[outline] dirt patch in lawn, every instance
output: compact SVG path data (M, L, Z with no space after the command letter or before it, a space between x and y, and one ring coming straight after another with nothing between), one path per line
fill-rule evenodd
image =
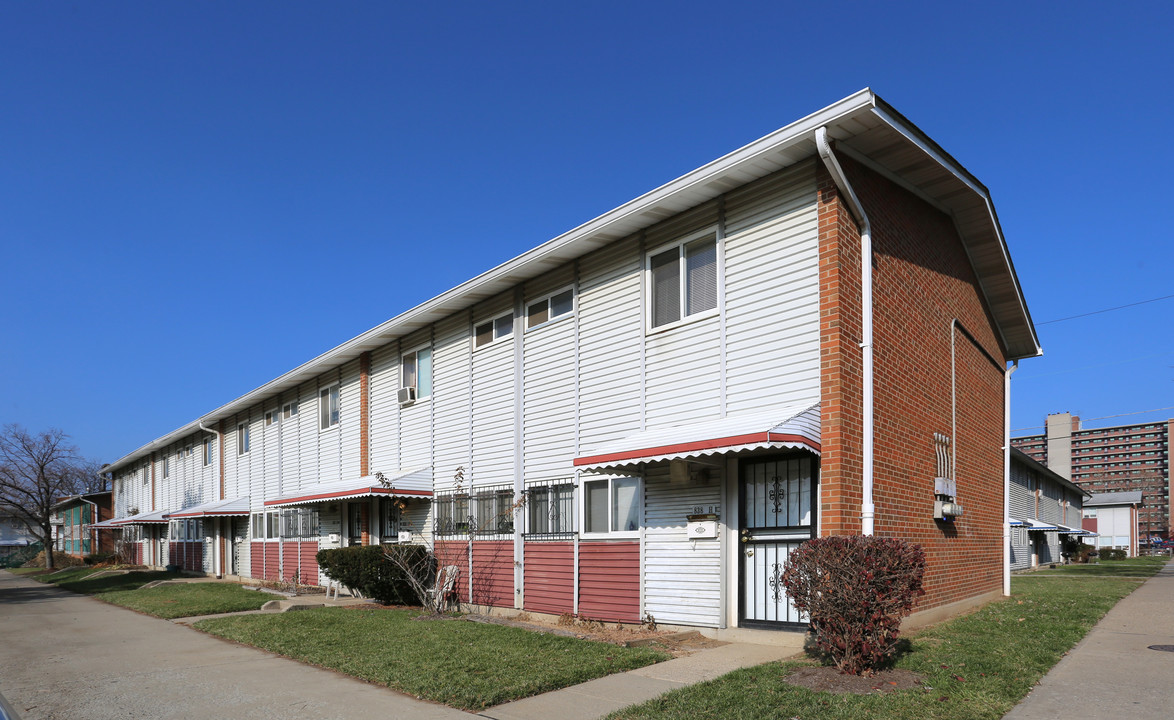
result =
M908 670L900 669L886 669L867 677L840 673L835 667L803 667L785 675L784 680L790 684L812 690L843 694L851 694L864 695L872 693L885 693L898 690L920 689L924 687L922 677Z
M728 643L707 638L695 631L678 632L653 629L645 625L610 624L592 620L580 620L565 616L554 623L541 621L525 612L510 616L489 616L472 614L463 616L463 620L514 626L532 631L603 642L625 647L648 646L658 647L678 657L706 648L717 647Z

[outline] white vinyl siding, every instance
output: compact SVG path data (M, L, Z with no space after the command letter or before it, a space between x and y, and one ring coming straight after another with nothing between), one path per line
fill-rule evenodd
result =
M643 554L644 612L650 614L660 623L717 627L721 621L721 542L718 538L690 540L686 532L686 517L701 508L702 513L721 506L721 482L714 477L702 483L685 486L670 484L666 464L649 471L645 479L645 496Z
M399 458L399 406L397 400L397 391L401 387L399 378L400 358L398 346L393 343L377 349L372 354L369 394L369 418L370 466L372 470L387 473L401 469Z
M471 455L470 444L471 410L469 394L472 355L469 340L469 314L464 313L437 324L435 349L433 354L434 366L433 421L434 487L438 492L450 489L454 486L454 474L461 467L467 475L470 465Z
M726 236L723 244L726 329L725 363L726 367L725 413L732 416L787 405L819 401L819 294L818 219L814 161L771 176L731 193L726 202Z
M639 345L643 336L644 312L641 302L642 260L639 244L633 240L619 243L587 257L580 264L580 290L578 299L579 351L579 448L621 438L642 429L642 366Z
M472 355L472 409L474 420L472 430L472 473L467 477L474 486L490 484L513 483L515 462L514 401L515 378L514 342L501 342L480 348ZM500 316L503 305L507 307L513 300L507 297L496 300L491 315Z

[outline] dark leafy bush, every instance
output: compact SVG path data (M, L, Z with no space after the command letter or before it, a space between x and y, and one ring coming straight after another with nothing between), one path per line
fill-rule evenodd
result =
M923 594L922 583L926 558L920 547L897 539L868 536L830 536L807 541L789 555L781 581L797 608L808 614L816 646L842 672L858 675L869 674L883 665L895 650L901 618L910 612L917 597Z
M1119 548L1100 548L1099 553L1100 560L1125 560L1127 556L1126 550Z
M115 555L112 553L91 553L83 558L84 563L87 565L98 565L110 562L115 559Z
M384 604L418 605L422 603L399 565L387 557L384 553L395 554L410 560L410 564L416 564L429 553L426 547L416 545L392 545L388 546L357 546L338 549L328 549L319 551L316 556L319 566L332 578L372 599Z

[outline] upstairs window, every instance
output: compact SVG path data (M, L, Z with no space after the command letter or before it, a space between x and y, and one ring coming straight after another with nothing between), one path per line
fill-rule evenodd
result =
M717 242L712 232L707 232L701 237L683 242L650 255L648 259L649 291L650 300L649 317L650 327L657 328L679 322L688 317L715 310L718 302L718 279Z
M430 396L432 391L432 370L431 349L425 347L403 355L401 361L401 386L405 388L416 388L416 399L422 399Z
M574 294L573 289L568 289L527 305L526 316L527 330L572 313L574 309Z
M213 464L213 439L210 436L203 441L203 466L209 466Z
M474 341L475 347L478 348L512 335L513 329L513 314L507 314L479 324L475 326Z
M170 456L167 454L165 454L162 459L162 475L164 479L168 478L170 473Z
M340 389L338 383L321 390L319 398L320 404L320 430L326 430L332 428L338 425L340 421Z
M287 420L299 414L299 405L298 401L292 401L292 402L284 404L282 410L282 419Z
M267 411L265 414L265 426L268 427L274 424L278 421L279 416L277 411L273 410L274 411Z
M237 427L238 455L242 455L247 454L250 450L250 436L249 425L246 423L240 423Z

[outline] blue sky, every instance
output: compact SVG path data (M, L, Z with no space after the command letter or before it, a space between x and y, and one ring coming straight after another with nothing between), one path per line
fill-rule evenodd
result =
M961 8L915 3L575 3L430 3L31 3L0 1L0 254L3 258L0 421L65 429L87 456L109 462L402 311L607 210L863 87L871 87L943 146L990 188L1047 355L1024 363L1014 377L1013 428L1041 425L1047 412L1068 410L1088 419L1174 405L1174 298L1061 323L1050 320L1174 294L1168 208L1173 194L1171 10L1158 3L973 3ZM1132 422L1174 416L1168 410L1123 418Z

